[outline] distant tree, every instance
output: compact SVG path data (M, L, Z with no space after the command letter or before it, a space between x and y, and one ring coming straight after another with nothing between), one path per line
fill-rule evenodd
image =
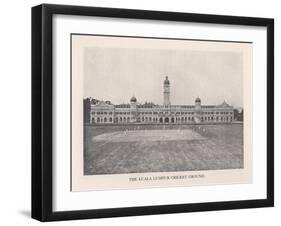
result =
M237 121L243 121L243 109L234 109L234 120Z
M91 102L90 103L94 105L100 102L99 100L91 98ZM89 99L90 99L90 98L89 97Z
M89 98L85 98L83 101L83 107L84 119L84 123L89 123L90 121L90 115L91 103L91 99Z
M243 109L242 109L239 115L239 121L243 121L244 120L243 117Z
M234 109L234 120L237 121L238 121L238 115L239 113L237 109Z

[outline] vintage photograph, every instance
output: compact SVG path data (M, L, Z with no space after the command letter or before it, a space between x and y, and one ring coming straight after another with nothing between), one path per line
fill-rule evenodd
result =
M71 187L73 191L117 189L127 189L161 187L243 183L250 183L252 179L252 124L252 97L252 43L228 42L209 40L198 40L159 38L74 34L71 36L72 50L71 60L72 96L72 134Z
M236 43L231 43L232 48L203 48L206 44L215 46L222 44L211 41L201 41L202 48L149 48L149 45L142 48L136 45L126 46L126 40L131 39L124 37L120 46L85 46L82 53L83 83L83 170L84 176L168 172L204 171L237 169L244 169L244 131L243 76L245 76L243 66L243 52L234 50ZM196 43L196 40L181 40L181 43ZM163 40L168 43L177 42L174 40ZM251 46L250 42L242 45ZM147 42L151 39L144 38Z

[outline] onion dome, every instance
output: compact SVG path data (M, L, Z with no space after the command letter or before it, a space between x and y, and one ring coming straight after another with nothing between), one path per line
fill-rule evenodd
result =
M169 85L170 83L168 79L168 76L166 76L164 82L165 85Z
M198 96L195 101L195 103L201 103L201 100Z
M134 96L129 100L132 102L136 102L137 100L135 96Z

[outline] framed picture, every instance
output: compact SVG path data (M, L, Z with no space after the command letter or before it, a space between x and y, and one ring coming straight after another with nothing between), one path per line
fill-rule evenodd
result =
M32 8L32 217L41 221L47 221L187 212L274 206L274 19L152 11L43 4Z

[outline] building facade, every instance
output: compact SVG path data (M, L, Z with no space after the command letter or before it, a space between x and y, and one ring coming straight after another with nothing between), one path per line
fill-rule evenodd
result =
M170 81L166 75L163 86L163 105L157 105L153 103L148 103L142 104L138 103L136 97L132 97L129 104L124 104L114 105L108 101L90 101L89 117L88 121L92 124L125 124L129 123L142 124L183 124L206 123L232 123L234 120L234 108L224 101L222 104L216 105L202 105L199 97L196 98L194 105L172 105L170 101Z

